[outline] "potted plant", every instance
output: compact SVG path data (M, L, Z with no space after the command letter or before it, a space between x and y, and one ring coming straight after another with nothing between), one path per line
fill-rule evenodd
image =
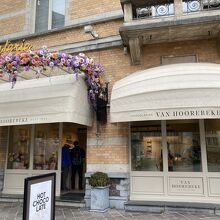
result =
M94 172L96 173L92 174L89 180L89 184L91 185L91 211L93 211L104 212L108 210L109 206L109 179L107 174L102 172Z

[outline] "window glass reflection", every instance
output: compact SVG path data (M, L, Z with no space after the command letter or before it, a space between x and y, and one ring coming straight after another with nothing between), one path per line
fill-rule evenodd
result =
M65 22L65 0L53 0L52 9L52 28L56 28L63 27Z
M29 167L29 162L30 156L29 154L30 150L31 126L29 125L23 125L21 126L13 126L10 128L9 143L8 163L7 166L8 169L28 169Z
M158 124L143 124L139 123L137 124L133 124L131 128L131 150L132 170L135 171L162 171L163 169L162 151L161 142L161 127L160 122L155 122Z
M205 120L205 131L206 143L207 155L208 171L211 172L219 172L220 170L220 120Z
M197 172L202 171L201 164L201 149L200 145L199 126L199 120L180 120L178 121L167 121L167 138L168 160L168 170L172 172L172 171L185 172Z
M36 3L36 9L35 26L35 32L40 32L47 31L48 29L48 25L49 9L49 0L45 0L41 1L42 0L37 0Z
M36 125L35 129L34 156L34 161L33 168L39 170L57 170L58 151L60 143L59 140L59 124L38 124L40 125Z

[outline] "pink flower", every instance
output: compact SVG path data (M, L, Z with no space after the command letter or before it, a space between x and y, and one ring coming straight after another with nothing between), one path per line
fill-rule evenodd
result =
M84 63L84 58L80 58L79 61L80 63Z
M83 53L79 53L80 58L81 57L85 57L85 54Z
M66 63L66 61L63 57L61 60L61 64L65 65Z

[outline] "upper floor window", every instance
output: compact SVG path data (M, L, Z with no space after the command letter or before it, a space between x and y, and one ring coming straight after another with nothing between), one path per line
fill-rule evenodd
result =
M56 28L58 28L64 26L65 20L65 0L36 0L36 8L35 27L35 32L41 32Z

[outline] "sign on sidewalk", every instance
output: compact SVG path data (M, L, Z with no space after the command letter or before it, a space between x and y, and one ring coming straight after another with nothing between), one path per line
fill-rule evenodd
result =
M25 179L24 193L23 214L23 220L54 220L55 218L55 199L56 173L50 173L48 174L31 177Z

